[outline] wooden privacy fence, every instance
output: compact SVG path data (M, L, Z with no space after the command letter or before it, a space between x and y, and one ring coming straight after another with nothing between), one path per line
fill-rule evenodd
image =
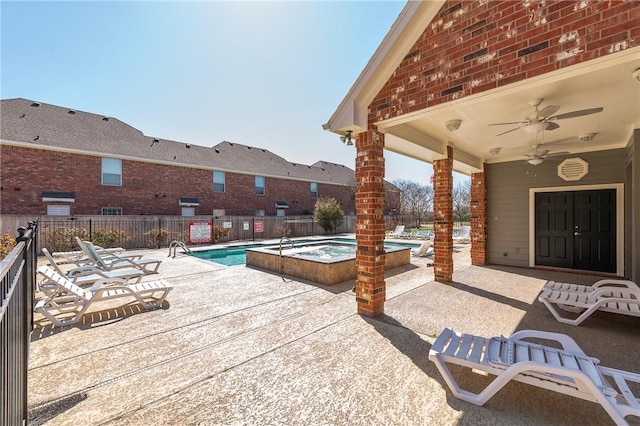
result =
M189 244L189 223L211 222L215 229L224 230L224 236L215 238L218 233L214 232L214 243L234 241L248 241L279 238L283 236L298 237L328 234L309 216L262 217L244 216L213 217L209 216L181 217L177 216L79 216L75 217L43 216L39 219L38 252L43 246L51 251L62 251L77 250L75 235L106 247L122 247L127 249L168 247L172 241L180 241ZM25 216L0 216L2 232L9 232L24 223ZM355 216L345 216L342 224L334 233L355 233Z

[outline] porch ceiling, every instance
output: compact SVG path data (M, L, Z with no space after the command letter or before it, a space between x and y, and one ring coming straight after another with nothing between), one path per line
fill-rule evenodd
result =
M514 125L488 126L493 123L522 121L534 109L527 103L534 98L545 98L540 109L548 105L561 105L555 115L588 108L604 107L603 111L599 113L556 121L560 128L543 131L545 149L552 151L568 151L572 154L626 147L635 128L640 128L640 82L632 77L633 72L640 67L640 46L620 53L578 65L487 92L468 96L437 106L376 123L378 129L386 134L385 148L394 152L428 162L445 157L447 144L454 146L454 170L468 174L482 170L482 164L522 160L536 142L536 134L519 129L501 136L496 135L519 126ZM445 126L446 121L459 118L462 122L458 131L450 132ZM587 133L597 133L596 137L590 142L581 142L577 136ZM492 148L500 148L500 152L494 156L489 153Z

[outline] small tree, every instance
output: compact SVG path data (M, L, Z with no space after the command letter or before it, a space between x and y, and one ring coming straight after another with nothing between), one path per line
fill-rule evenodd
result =
M315 219L320 227L325 230L325 232L335 231L343 222L344 214L338 202L333 198L319 198L316 203L314 211Z

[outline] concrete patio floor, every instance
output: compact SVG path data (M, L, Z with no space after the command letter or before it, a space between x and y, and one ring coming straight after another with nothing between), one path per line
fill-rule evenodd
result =
M437 334L444 328L483 336L508 335L520 329L537 329L569 334L590 355L600 359L602 365L640 373L640 319L598 312L578 327L558 323L536 298L547 279L589 284L598 277L506 267L471 267L468 246L456 246L454 283L435 283L429 258L412 258L411 264L387 272L387 299L384 315L373 319L357 315L352 281L329 287L244 267L227 267L180 254L175 259L167 257L168 249L143 251L145 256L163 260L159 275L146 276L145 281L163 277L174 286L162 310L145 311L123 299L96 304L81 324L58 328L37 316L29 363L29 425L497 425L599 425L614 424L600 405L515 382L510 383L482 408L454 398L433 363L428 360L428 351ZM460 378L472 388L487 379L473 373ZM630 424L640 424L640 419L629 417Z

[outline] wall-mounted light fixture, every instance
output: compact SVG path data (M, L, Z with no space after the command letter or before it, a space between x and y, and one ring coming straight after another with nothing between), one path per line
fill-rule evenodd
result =
M457 130L459 129L461 124L461 120L459 119L453 119L446 122L445 125L448 130L452 132Z
M352 146L353 145L352 134L352 130L348 130L345 135L341 136L340 135L340 140L348 146Z

